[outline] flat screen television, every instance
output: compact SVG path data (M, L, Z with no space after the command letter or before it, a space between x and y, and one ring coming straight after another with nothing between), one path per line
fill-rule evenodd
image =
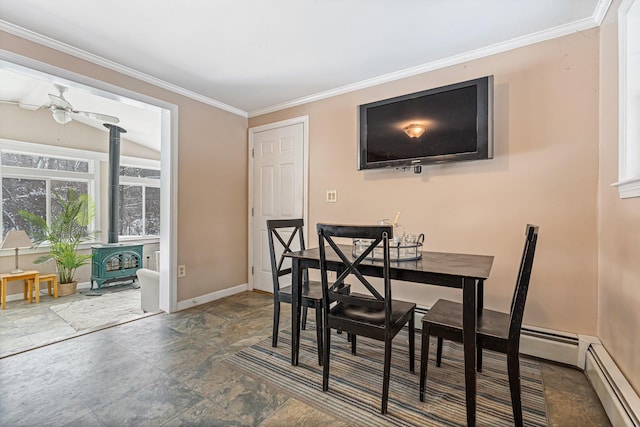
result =
M421 165L428 164L493 158L493 75L379 101L359 106L359 170L390 167L403 168L414 168L415 172L421 172Z

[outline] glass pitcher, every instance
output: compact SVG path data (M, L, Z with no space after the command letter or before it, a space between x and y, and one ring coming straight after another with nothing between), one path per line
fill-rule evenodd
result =
M403 226L399 224L394 225L392 221L388 219L383 219L379 221L379 225L389 225L393 226L393 239L389 241L391 246L396 246L400 245L403 240L405 234L405 230Z

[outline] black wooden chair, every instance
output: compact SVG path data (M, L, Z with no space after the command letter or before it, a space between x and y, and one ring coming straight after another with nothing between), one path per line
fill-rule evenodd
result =
M414 314L415 304L391 299L391 289L389 247L389 240L392 236L393 226L349 226L318 224L321 275L324 307L330 307L323 318L324 342L323 390L327 392L329 378L330 332L332 328L351 333L352 353L356 354L356 336L360 335L385 342L385 352L381 414L387 413L391 359L392 340L405 325L409 323L410 371L414 373ZM384 295L380 294L364 276L362 262L381 242L383 250L383 263ZM361 255L354 260L349 250L346 255L333 238L372 239L371 243ZM328 244L341 260L336 279L329 284L328 277L327 249L324 244ZM350 274L355 276L369 294L345 294L340 292L345 280Z
M280 278L286 275L291 275L291 268L284 268L284 254L299 249L304 251L305 247L303 228L303 219L281 219L277 220L267 220L268 237L271 260L271 267L273 284L274 308L272 342L273 347L277 347L281 302L292 303L292 290L291 283L281 287ZM308 272L304 271L301 301L303 309L301 324L302 329L306 329L307 307L315 308L316 322L316 331L319 363L321 366L323 357L322 346L322 312L323 308L321 283L316 281L308 281ZM282 252L278 254L278 260L276 254L275 240L282 245ZM292 247L297 235L299 248ZM342 292L349 292L349 287L343 287ZM285 231L292 233L285 239Z
M519 360L519 348L521 328L534 257L538 234L538 227L533 225L527 225L526 232L526 240L511 305L510 312L506 313L484 309L478 319L476 340L477 344L477 370L482 371L482 349L484 348L503 353L507 355L507 367L515 426L523 426L521 399L521 390ZM422 319L422 344L420 376L420 400L424 402L425 387L430 335L438 336L436 366L440 366L441 362L443 338L455 341L462 342L463 312L462 304L446 300L439 299Z

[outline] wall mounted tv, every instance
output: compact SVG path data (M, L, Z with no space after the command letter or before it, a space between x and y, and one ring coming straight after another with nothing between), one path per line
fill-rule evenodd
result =
M421 172L421 165L428 164L493 158L493 75L379 101L359 106L359 119L360 123L359 170L390 167L403 168L413 168L416 173Z

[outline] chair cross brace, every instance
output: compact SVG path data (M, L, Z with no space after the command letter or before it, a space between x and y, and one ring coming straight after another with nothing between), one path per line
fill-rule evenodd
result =
M353 273L358 279L371 293L378 300L383 300L384 298L362 274L357 268L361 263L373 250L382 240L381 238L377 238L353 263L348 257L346 257L342 251L330 236L324 236L325 239L342 261L347 268L343 271L341 273L332 287L334 287L339 284L343 283L349 274Z

